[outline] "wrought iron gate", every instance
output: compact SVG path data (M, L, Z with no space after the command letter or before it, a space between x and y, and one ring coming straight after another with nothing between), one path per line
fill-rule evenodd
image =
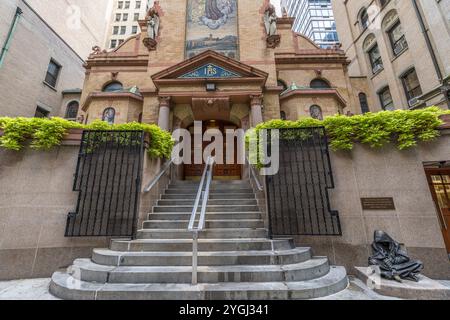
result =
M68 214L66 229L65 233L66 237L95 236L109 236L126 237L135 236L139 209L142 167L144 148L144 131L83 131L74 182L73 190L79 192L76 211Z
M327 136L324 127L311 128L280 129L279 133L280 139L280 168L277 175L266 177L270 232L272 237L281 236L304 235L342 235L341 227L338 212L330 208L328 190L334 188L334 184L329 153Z

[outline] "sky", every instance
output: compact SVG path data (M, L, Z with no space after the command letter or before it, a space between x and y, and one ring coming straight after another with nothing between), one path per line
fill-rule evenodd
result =
M282 15L281 10L281 0L273 0L271 3L275 6L277 11L277 15L280 16Z

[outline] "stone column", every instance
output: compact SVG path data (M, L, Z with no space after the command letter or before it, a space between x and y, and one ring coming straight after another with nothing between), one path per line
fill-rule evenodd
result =
M168 131L169 131L170 121L170 97L159 97L160 106L159 111L158 126L162 129Z
M254 96L250 96L251 102L250 101L251 107L252 123L253 127L263 122L262 108L263 104L263 95L258 95Z

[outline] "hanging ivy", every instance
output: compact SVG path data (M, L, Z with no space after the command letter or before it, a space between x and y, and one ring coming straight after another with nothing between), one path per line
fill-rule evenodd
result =
M450 111L445 111L437 107L430 107L425 109L413 110L408 110L386 111L375 113L367 113L363 115L350 116L338 115L327 117L323 120L318 120L310 118L304 118L294 121L274 120L260 124L256 128L256 132L263 129L299 128L324 126L330 139L330 145L333 150L352 150L355 143L367 144L373 148L379 148L389 143L393 143L397 145L398 149L403 150L416 146L419 141L429 141L437 138L440 134L438 127L444 123L439 117L444 114L450 114Z
M12 150L19 151L24 147L27 140L31 140L31 148L42 150L47 150L55 146L60 145L65 134L71 129L102 130L141 130L148 133L150 137L150 145L148 149L148 154L154 158L170 158L174 142L170 133L161 129L157 125L149 124L143 124L135 122L124 124L117 124L111 125L102 121L95 121L88 125L83 125L78 123L55 117L50 119L42 118L19 118L0 117L0 129L3 130L3 135L0 139L0 147Z

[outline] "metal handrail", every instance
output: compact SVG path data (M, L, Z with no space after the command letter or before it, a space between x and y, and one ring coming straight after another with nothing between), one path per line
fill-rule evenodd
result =
M188 228L193 234L192 264L192 285L196 285L198 283L197 278L198 256L198 233L205 228L205 218L208 200L209 200L209 193L213 175L213 168L215 160L214 158L208 157L202 177L200 183L193 209L189 223ZM199 221L196 227L194 227L200 200L202 196L202 204L200 216ZM203 191L203 187L205 183L206 178L206 184L205 191Z
M246 158L247 162L249 166L249 177L250 181L253 177L253 181L254 180L258 190L261 191L265 190L264 189L259 180L256 173L254 168L252 164L250 162L248 158Z
M144 193L146 193L150 192L153 187L158 183L161 178L173 164L173 159L169 161L168 161L160 172L144 189Z

